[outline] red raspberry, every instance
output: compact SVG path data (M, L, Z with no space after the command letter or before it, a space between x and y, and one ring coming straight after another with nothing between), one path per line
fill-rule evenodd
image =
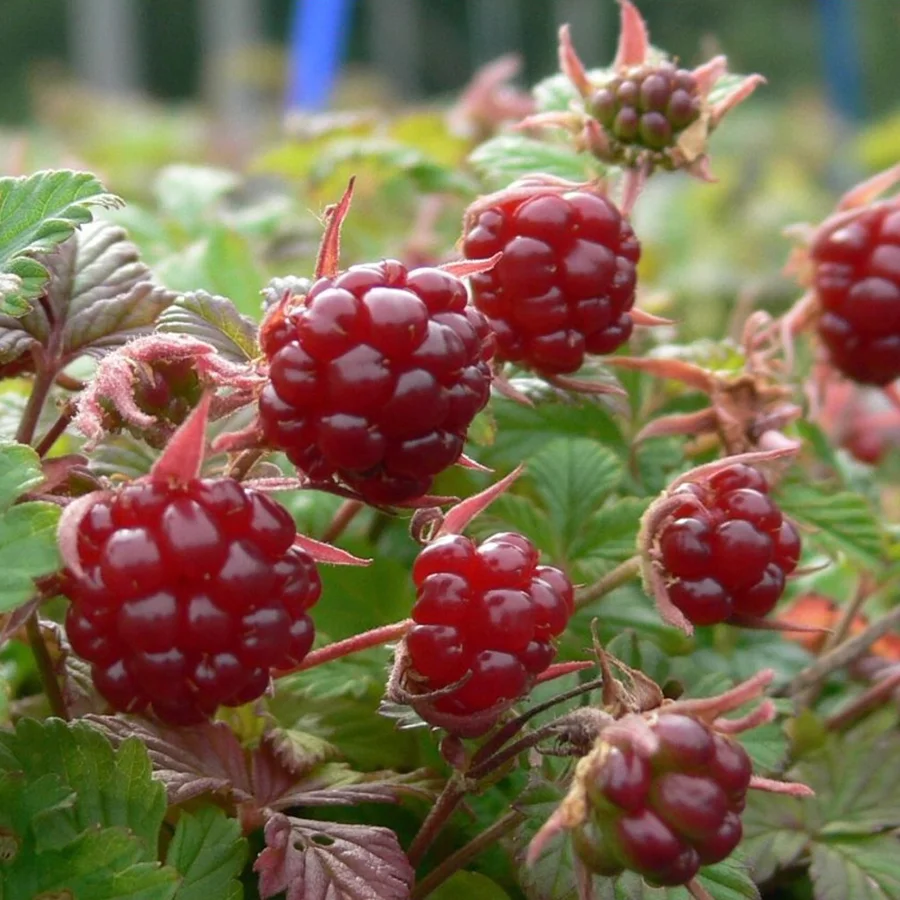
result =
M691 484L681 487L686 503L660 532L658 543L661 564L668 582L668 597L694 625L709 625L728 620L733 614L760 617L770 612L783 592L786 576L796 568L800 553L799 533L768 495L768 486L764 476L746 465L736 464L716 472L707 485Z
M711 730L707 724L684 715L662 713L650 725L660 742L657 750L648 756L634 744L630 734L618 734L613 744L602 744L592 766L584 768L583 784L591 812L587 821L574 832L574 846L583 863L594 873L612 876L630 868L654 885L673 886L688 883L702 865L717 863L732 853L743 835L739 813L743 810L752 772L750 758L738 743Z
M468 258L486 258L502 250L503 256L493 270L472 276L471 282L475 304L487 317L497 337L497 358L528 366L544 375L571 373L583 366L585 354L609 354L629 339L634 324L629 313L635 300L636 266L641 249L630 225L612 202L601 194L583 188L564 192L540 186L532 190L514 189L477 203L467 218L463 249Z
M158 717L173 724L190 724L207 718L221 705L237 706L261 695L268 685L270 669L296 665L305 657L313 642L314 626L306 611L317 601L322 587L313 559L292 545L297 531L289 513L266 495L245 488L232 479L216 478L169 486L149 481L133 483L92 506L78 527L77 552L84 575L68 572L64 591L71 601L65 624L74 651L93 664L94 685L115 709L134 712L151 707Z
M435 709L460 716L480 712L525 694L535 677L547 668L556 653L552 640L563 632L574 609L573 589L569 580L560 569L538 565L538 552L528 539L517 533L499 533L477 546L467 537L449 534L426 547L419 555L412 570L418 598L411 614L415 623L405 639L414 675L428 692L443 689L465 678L462 684L435 700Z
M660 152L676 145L679 134L699 119L702 102L694 75L689 71L677 68L670 62L663 62L658 65L645 65L613 79L595 92L588 102L587 108L603 127L610 144L610 157L632 166L638 161L642 152L651 151L661 166L671 169L674 165L668 156Z
M821 311L818 321L818 333L828 349L831 360L835 367L856 382L883 386L900 377L900 208L895 204L882 203L863 208L849 220L844 215L833 225L820 231L810 250L813 267L813 284Z
M489 399L493 339L484 317L468 304L466 288L458 278L436 268L408 269L397 261L385 261L375 265L355 266L334 278L319 278L305 297L267 336L263 346L270 363L269 378L258 403L265 438L288 455L297 468L316 481L338 478L370 502L391 504L426 494L436 475L459 460L469 424Z

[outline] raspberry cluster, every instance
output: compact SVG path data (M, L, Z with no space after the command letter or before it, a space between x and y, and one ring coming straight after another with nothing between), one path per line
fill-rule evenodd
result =
M525 365L544 375L571 373L583 366L585 354L609 354L629 339L634 324L629 313L635 300L636 268L641 248L628 221L608 198L586 189L562 192L539 188L525 197L518 191L495 195L493 202L473 211L466 224L462 251L469 259L484 258L502 251L503 255L494 269L471 277L474 303L486 315L497 337L497 358Z
M83 573L66 572L64 591L71 601L66 620L67 635L75 652L91 663L94 686L115 709L136 713L150 707L159 718L172 724L191 724L209 717L219 705L237 706L259 697L269 685L270 669L299 664L313 644L314 627L307 610L319 599L321 585L315 562L293 544L297 532L291 515L273 500L226 477L170 485L151 481L135 482L93 505L77 527L77 554Z
M269 361L269 379L258 401L262 427L269 444L283 450L298 469L317 482L338 478L369 502L393 504L426 494L435 476L459 460L470 422L488 401L491 378L489 361L493 353L493 338L485 318L467 303L467 289L457 277L435 268L408 269L397 261L385 261L375 265L353 266L335 278L322 277L313 284L303 303L266 336L263 348Z
M601 753L582 777L589 808L589 818L572 833L575 850L584 864L594 873L612 877L627 869L641 874L649 883L660 886L686 885L702 866L717 863L730 855L743 837L740 817L753 770L746 751L735 741L711 730L707 725L687 715L661 713L651 725L659 746L650 756L641 754L629 736L622 736L602 746Z
M850 221L842 220L821 232L811 247L810 254L813 264L813 284L821 309L817 332L828 349L832 364L852 380L865 384L885 385L900 377L900 209L897 205L879 204L860 210Z
M412 570L418 596L411 615L416 624L407 633L406 642L414 677L427 691L436 691L463 682L434 700L438 711L462 716L479 712L524 695L533 679L548 667L556 654L553 639L563 632L573 611L573 588L567 576L557 568L538 565L538 551L528 539L518 533L498 533L477 546L467 537L450 534L430 544L419 555Z
M661 151L673 146L679 134L699 118L701 110L701 101L695 77L690 71L679 69L669 61L656 65L642 66L612 80L596 91L588 102L588 110L601 124L614 143L618 145L624 160L628 161L640 150Z
M768 485L764 475L745 464L734 464L715 473L706 484L689 483L677 489L685 495L684 504L674 512L674 519L662 529L658 537L659 557L668 582L668 597L694 625L709 625L725 621L735 615L761 617L770 612L784 591L785 577L796 569L801 549L799 533L768 495Z

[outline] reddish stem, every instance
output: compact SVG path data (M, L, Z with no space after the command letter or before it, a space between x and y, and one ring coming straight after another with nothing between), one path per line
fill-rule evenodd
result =
M346 656L402 638L413 623L411 619L407 619L367 631L322 647L309 653L300 665L289 669L276 670L274 676L278 678L310 669Z
M333 543L343 532L356 516L365 506L364 502L357 500L347 499L339 506L333 518L324 532L321 539L324 543Z
M826 719L825 724L827 729L837 731L847 727L874 710L881 707L900 686L900 668L867 689Z

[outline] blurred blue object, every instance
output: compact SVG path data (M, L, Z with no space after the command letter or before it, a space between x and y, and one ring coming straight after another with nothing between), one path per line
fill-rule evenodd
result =
M351 25L354 0L295 0L291 26L288 82L285 101L286 112L303 111L320 111L326 108L343 60L343 56Z
M857 17L858 9L856 0L819 0L820 17L822 26L822 46L826 80L831 104L848 119L855 120L862 118L865 112L863 100L861 64L857 28Z

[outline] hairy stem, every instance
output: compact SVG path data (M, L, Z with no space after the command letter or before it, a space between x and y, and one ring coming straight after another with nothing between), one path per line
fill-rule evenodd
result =
M26 629L30 646L34 656L44 691L54 715L66 721L69 717L59 684L57 680L52 661L41 633L38 613L34 612L27 620Z
M290 669L276 671L275 676L279 678L316 667L352 654L402 638L412 625L412 619L407 619L379 627L327 645L309 653L299 665Z
M461 869L500 839L515 829L526 818L524 814L516 810L512 810L498 820L491 826L468 843L449 856L438 866L416 885L411 895L411 900L423 900L452 875Z
M238 455L226 473L227 477L240 481L244 479L256 463L263 455L263 450L252 449L243 451Z
M39 368L32 384L32 389L16 434L16 441L25 444L29 444L33 441L36 428L50 390L54 381L54 372L48 368L43 369Z
M825 719L826 728L833 731L838 731L844 729L869 713L881 707L900 686L900 668L896 670L873 685Z
M338 538L361 510L366 506L362 501L347 499L342 502L328 526L323 533L321 540L327 543L331 543Z
M446 783L441 793L427 815L407 852L407 856L411 865L415 868L420 864L426 853L438 836L466 793L465 781L459 776L453 775Z
M591 585L581 589L576 593L575 602L576 608L581 608L602 597L636 577L640 570L640 557L636 555L622 563Z

